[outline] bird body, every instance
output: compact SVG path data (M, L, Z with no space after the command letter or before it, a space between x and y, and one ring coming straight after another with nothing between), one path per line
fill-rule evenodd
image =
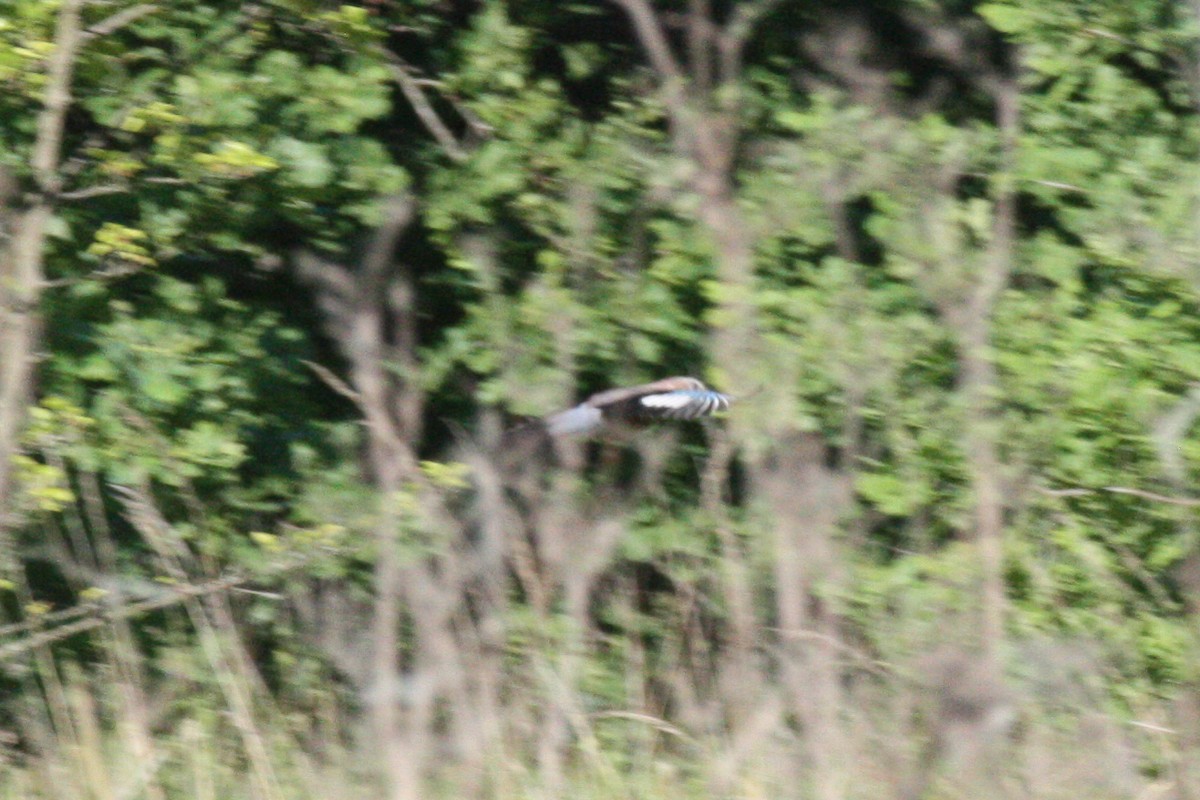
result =
M625 422L642 423L660 420L693 420L728 408L732 399L728 396L708 388L699 380L691 377L677 376L637 386L611 389L591 396L579 405L548 417L545 421L548 432L553 435L582 435L596 430L608 422Z

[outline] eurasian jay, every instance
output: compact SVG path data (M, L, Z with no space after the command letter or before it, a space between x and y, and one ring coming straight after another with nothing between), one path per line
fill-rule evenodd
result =
M593 395L575 407L552 415L545 419L546 430L553 436L588 434L611 422L643 423L659 420L692 420L729 408L731 397L706 387L700 380L691 377L677 376L633 387L611 389Z

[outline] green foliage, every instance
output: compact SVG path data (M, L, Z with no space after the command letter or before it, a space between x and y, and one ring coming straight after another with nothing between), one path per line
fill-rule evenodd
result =
M63 360L53 368L65 390L80 394L85 386L70 384L78 380L86 382L97 438L89 466L112 472L117 482L138 483L151 476L175 485L200 478L232 482L246 454L239 430L260 422L260 416L251 411L258 372L280 376L280 365L269 360L265 341L279 321L269 313L250 318L243 306L226 298L219 283L211 279L198 286L165 276L155 280L154 292L144 311L127 302L109 302L110 319L97 325L94 338L97 348ZM171 321L179 314L198 315L195 323L184 329Z

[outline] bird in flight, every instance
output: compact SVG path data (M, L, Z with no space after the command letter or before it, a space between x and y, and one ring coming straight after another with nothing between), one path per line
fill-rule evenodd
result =
M577 406L549 416L544 420L547 431L554 436L584 435L590 433L611 422L645 423L660 420L693 420L729 408L732 397L708 388L697 378L677 376L637 386L611 389L593 395Z

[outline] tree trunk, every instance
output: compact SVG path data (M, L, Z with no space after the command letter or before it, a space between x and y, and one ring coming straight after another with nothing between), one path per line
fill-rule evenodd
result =
M6 205L16 190L11 174L0 174L0 221L11 227L11 243L8 251L0 255L0 531L14 523L12 460L18 449L27 406L33 394L36 351L40 341L39 299L44 283L44 251L48 225L53 213L53 201L62 184L58 174L66 115L70 104L72 75L81 42L80 15L83 0L65 0L58 14L54 41L55 49L48 62L48 77L42 109L38 116L32 161L36 190L33 201L24 209L9 211Z

